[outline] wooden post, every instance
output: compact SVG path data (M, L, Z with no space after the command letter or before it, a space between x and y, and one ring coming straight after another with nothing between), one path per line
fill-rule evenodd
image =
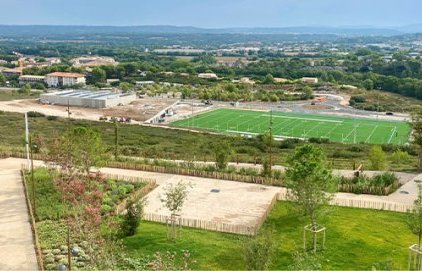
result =
M68 219L67 232L67 239L68 255L68 270L71 271L71 257L70 240L70 224Z

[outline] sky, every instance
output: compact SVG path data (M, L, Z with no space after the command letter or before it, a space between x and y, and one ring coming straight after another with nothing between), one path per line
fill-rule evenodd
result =
M422 8L422 0L0 0L0 24L16 24L25 25L29 24L46 25L114 25L118 26L139 25L164 25L193 26L211 28L238 27L271 27L304 26L372 26L377 27L398 26L422 23L420 12Z

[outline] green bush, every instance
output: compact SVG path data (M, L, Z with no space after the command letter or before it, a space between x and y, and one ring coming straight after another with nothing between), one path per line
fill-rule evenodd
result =
M131 236L135 235L136 231L139 226L141 222L142 214L143 216L144 201L142 200L135 202L131 200L128 200L127 205L126 204L127 211L123 218L123 221L121 225L121 232L123 236Z
M312 137L307 140L311 143L320 144L325 144L330 143L330 142L329 138L314 138Z
M281 149L294 149L297 144L300 143L300 140L296 138L289 138L280 142L279 147Z
M54 121L58 119L58 117L56 116L47 116L47 120L52 121Z
M34 111L30 111L27 113L28 117L36 118L39 117L44 117L46 116L42 113Z

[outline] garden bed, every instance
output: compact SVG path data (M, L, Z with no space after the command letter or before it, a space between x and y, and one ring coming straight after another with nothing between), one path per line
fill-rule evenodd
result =
M370 177L364 175L356 176L352 178L342 177L339 178L338 191L341 192L360 194L383 195L388 195L396 191L401 185L399 178L395 174L386 172L381 174Z
M89 270L100 267L91 261L92 253L92 249L83 236L76 231L71 233L68 230L70 223L74 223L71 227L79 227L76 222L69 222L69 217L77 217L80 210L65 200L62 192L54 180L54 175L59 173L54 171L50 171L45 168L37 168L34 172L36 203L34 214L36 222L36 227L41 248L44 268L48 270L57 270L59 265L68 265L68 248L71 253L72 267ZM107 223L115 221L118 222L119 216L115 215L117 207L122 208L121 205L128 198L149 192L149 189L144 190L152 184L145 181L133 182L101 177L105 179L98 186L101 193L100 215L107 218ZM31 173L27 172L25 177L29 197L33 205L33 185L31 179ZM110 232L108 225L107 226L103 220L101 234L106 235L115 234ZM67 237L69 233L70 240L70 247L67 246ZM88 194L98 192L86 190ZM84 215L78 218L83 219Z

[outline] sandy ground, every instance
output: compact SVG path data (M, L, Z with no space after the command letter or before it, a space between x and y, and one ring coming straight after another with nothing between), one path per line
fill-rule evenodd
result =
M268 209L273 198L280 188L260 186L253 184L239 183L212 179L198 178L194 178L182 176L173 176L162 184L148 195L145 212L168 216L170 213L163 205L160 199L164 193L164 189L170 184L175 184L180 181L191 185L188 189L188 197L181 211L181 216L189 219L193 219L237 225L255 226ZM212 192L213 189L219 192Z
M77 119L82 119L98 121L101 116L113 117L122 118L120 117L130 118L136 122L141 122L155 115L161 110L174 102L174 100L168 99L162 99L146 98L144 99L139 99L128 105L104 109L99 109L76 107L70 107L71 113L71 117ZM42 104L35 100L15 100L13 101L4 101L0 102L0 110L3 111L23 113L30 111L36 111L46 115L62 117L68 117L67 106L51 105Z

